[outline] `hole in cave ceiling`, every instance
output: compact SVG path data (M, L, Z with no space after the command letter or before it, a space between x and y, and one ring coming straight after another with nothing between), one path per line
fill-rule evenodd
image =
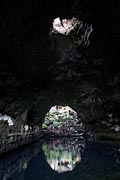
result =
M66 35L69 35L70 32L79 25L81 24L81 20L80 22L77 18L74 17L70 19L62 19L59 17L53 20L52 29L51 33L58 33Z

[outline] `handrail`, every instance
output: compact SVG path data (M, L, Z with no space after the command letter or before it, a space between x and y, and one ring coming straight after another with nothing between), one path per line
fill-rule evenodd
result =
M33 132L17 133L11 133L6 136L2 137L0 137L0 154L8 151L19 147L23 145L28 144L42 137L43 135L41 131L37 131L36 133L35 131Z

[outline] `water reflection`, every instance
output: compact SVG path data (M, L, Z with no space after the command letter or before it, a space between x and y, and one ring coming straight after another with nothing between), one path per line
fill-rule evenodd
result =
M86 180L114 180L120 180L120 145L114 145L95 143L86 144L80 140L76 139L67 139L61 138L63 139L57 139L43 140L42 142L38 142L10 153L0 157L0 180L53 180L81 180L79 179Z
M78 139L71 139L65 138L67 139L53 139L48 141L44 141L44 143L42 145L42 150L43 150L47 161L51 168L56 171L60 173L68 171L72 171L75 167L78 162L81 162L81 150L83 150L85 145L84 143L78 141Z
M41 144L40 142L38 143L34 143L36 144L26 147L25 146L23 150L23 148L19 150L16 150L14 153L13 151L8 154L6 154L1 157L0 158L0 180L6 180L10 178L10 179L14 179L12 177L15 173L16 174L16 178L15 179L20 179L18 178L22 179L20 177L24 176L24 173L27 168L29 163L32 158L36 157L39 152L40 152L41 148Z

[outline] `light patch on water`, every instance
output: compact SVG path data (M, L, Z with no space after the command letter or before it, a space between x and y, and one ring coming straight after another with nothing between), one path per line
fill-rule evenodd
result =
M9 126L12 126L14 124L13 119L9 116L5 114L6 115L0 115L0 120L3 120L8 122Z
M59 173L63 173L68 171L72 171L76 166L76 164L81 162L81 147L79 143L78 145L78 140L76 139L71 141L71 139L54 139L48 142L44 142L42 145L42 149L45 155L47 162L53 170L58 172Z

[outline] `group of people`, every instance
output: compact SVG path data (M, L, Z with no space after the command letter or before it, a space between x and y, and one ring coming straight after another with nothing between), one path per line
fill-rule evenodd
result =
M21 123L20 129L20 133L24 133L25 132L26 133L34 131L33 130L33 128L32 127L27 125L28 124L22 125Z

